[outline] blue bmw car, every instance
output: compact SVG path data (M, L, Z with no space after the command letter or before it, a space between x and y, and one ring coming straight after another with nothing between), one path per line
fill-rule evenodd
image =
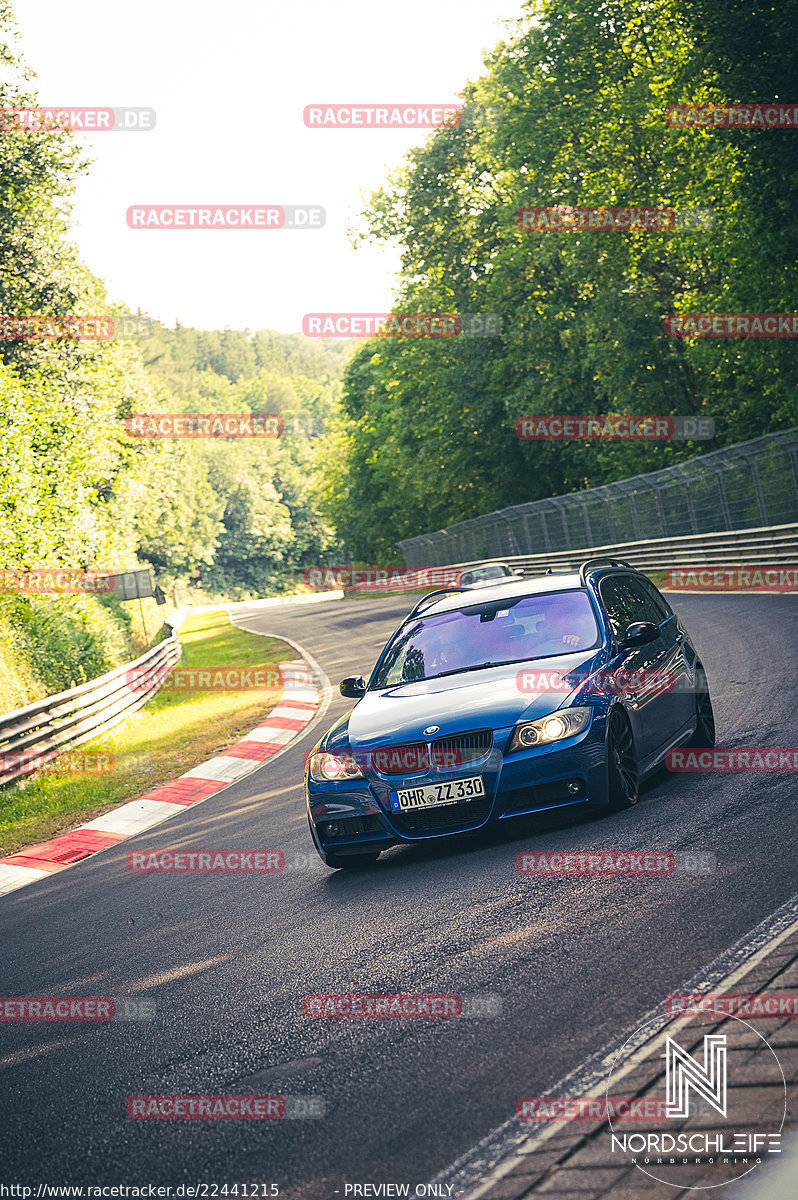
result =
M340 682L341 693L357 703L330 728L308 757L306 772L307 812L312 839L322 860L332 868L364 866L392 845L473 832L536 813L560 808L614 811L636 804L640 779L662 765L669 750L681 745L714 746L715 728L706 672L680 619L646 576L622 561L590 558L576 572L521 579L514 576L481 588L448 588L423 596L387 642L368 680L355 675Z

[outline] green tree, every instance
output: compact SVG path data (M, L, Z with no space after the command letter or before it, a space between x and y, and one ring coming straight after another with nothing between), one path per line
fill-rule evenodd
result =
M666 336L663 317L673 311L792 311L797 309L793 222L786 236L767 236L768 209L752 224L754 196L771 188L789 207L794 187L792 150L785 171L777 164L774 135L670 128L665 107L689 99L745 98L744 89L767 89L767 67L784 41L775 32L786 11L788 29L796 14L796 0L771 15L756 5L746 18L765 48L754 79L746 75L744 35L724 38L726 14L711 0L683 6L672 0L612 0L597 7L586 0L544 0L529 5L516 35L488 55L485 75L465 91L463 100L503 109L501 123L439 130L373 195L357 235L378 241L397 240L404 249L396 311L497 313L503 324L502 336L488 339L371 339L351 361L344 379L344 485L336 497L332 474L325 490L327 510L359 554L388 553L398 539L504 506L623 478L796 421L793 345L765 339L685 340ZM718 429L715 443L523 443L514 436L519 415L592 413L711 415ZM517 210L531 205L654 206L716 210L715 229L673 232L533 232L517 227ZM793 87L794 56L776 86Z

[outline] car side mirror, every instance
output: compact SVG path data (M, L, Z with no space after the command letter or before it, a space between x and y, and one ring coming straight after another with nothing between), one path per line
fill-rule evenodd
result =
M522 577L524 574L524 568L517 568L513 570L512 574L516 576Z
M618 645L620 650L646 645L656 640L659 636L659 627L650 621L632 622L628 627L623 637L619 640Z
M366 682L362 676L352 676L344 679L340 682L339 687L340 693L347 698L358 699L364 695L366 691Z

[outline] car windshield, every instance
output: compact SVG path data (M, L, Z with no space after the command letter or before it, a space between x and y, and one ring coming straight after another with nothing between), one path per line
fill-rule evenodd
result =
M588 594L582 590L570 590L465 605L459 609L435 615L422 615L406 624L391 643L372 684L374 689L475 670L483 667L550 657L595 648L600 644L599 630Z

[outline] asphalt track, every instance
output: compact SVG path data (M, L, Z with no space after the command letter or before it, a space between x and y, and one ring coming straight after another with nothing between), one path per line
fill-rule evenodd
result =
M513 1113L518 1097L540 1094L798 891L795 776L762 773L657 777L632 811L586 822L525 824L483 843L475 837L436 847L394 848L367 872L331 872L309 853L301 784L302 756L322 731L318 725L261 770L163 825L0 900L0 995L151 996L157 1007L152 1021L0 1023L0 1184L276 1183L281 1196L321 1200L358 1182L423 1184ZM713 690L720 746L796 746L794 700L798 655L795 596L671 596L697 643ZM408 601L356 599L240 612L235 620L256 631L289 637L312 654L335 686L343 675L367 671ZM716 873L650 878L522 877L514 869L519 850L592 849L711 850L717 857ZM311 1020L302 1014L305 994L353 992L490 993L503 1001L500 1018ZM125 1115L128 1095L270 1093L324 1098L325 1118L282 1120L132 1120ZM276 876L132 874L125 869L128 850L186 848L283 848L290 867ZM350 704L336 694L323 726Z

